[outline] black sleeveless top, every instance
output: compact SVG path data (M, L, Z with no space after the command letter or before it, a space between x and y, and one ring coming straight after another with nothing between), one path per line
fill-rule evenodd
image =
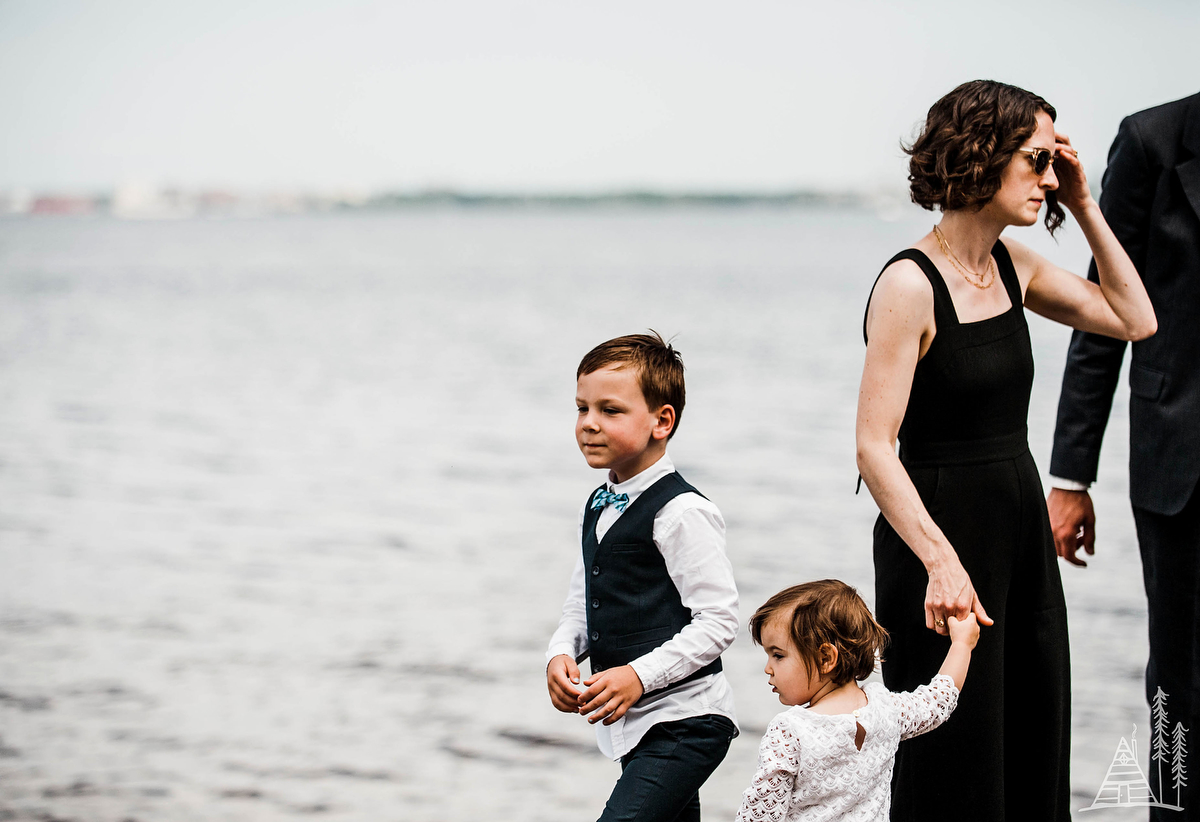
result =
M1027 418L1034 371L1031 343L1025 318L1019 280L1006 247L998 240L991 251L1012 306L1006 313L975 322L960 323L944 280L930 259L918 249L906 249L891 259L885 267L904 259L917 262L933 287L936 334L929 348L915 368L909 400L899 434L901 462L910 466L981 463L1014 458L1027 451ZM866 320L864 316L864 341L866 337Z

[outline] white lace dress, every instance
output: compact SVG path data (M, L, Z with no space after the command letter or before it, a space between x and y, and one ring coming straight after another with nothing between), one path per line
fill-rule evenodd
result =
M858 822L887 822L890 805L890 782L895 755L900 741L932 730L947 719L956 705L959 692L950 677L938 674L929 685L920 686L912 692L892 693L878 682L863 687L869 703L853 714L823 715L798 706L777 715L768 728L760 746L758 770L744 796L737 822L782 821L824 822L831 819ZM859 723L866 733L861 750L856 747L855 739Z

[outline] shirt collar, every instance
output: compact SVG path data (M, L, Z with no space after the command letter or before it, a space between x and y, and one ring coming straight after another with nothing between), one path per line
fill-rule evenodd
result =
M669 456L665 453L660 459L645 470L621 483L613 484L611 473L607 484L613 493L623 493L628 494L630 502L663 477L675 471L673 463Z

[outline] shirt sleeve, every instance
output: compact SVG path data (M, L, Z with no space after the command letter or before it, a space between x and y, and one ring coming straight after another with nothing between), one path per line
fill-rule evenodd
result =
M902 741L928 732L941 724L950 716L956 706L959 694L959 690L949 676L939 674L927 685L920 686L913 691L893 693L892 697L899 711Z
M653 539L664 559L667 571L680 595L682 604L691 611L692 621L670 640L631 663L647 693L661 689L688 676L716 659L735 639L738 628L738 593L725 548L725 524L716 505L696 494L688 493L674 498L659 511L654 521Z
M1051 487L1062 490L1071 491L1089 491L1091 483L1078 481L1051 475L1049 478Z
M772 721L760 745L757 769L750 786L743 794L743 800L736 818L737 822L760 822L764 820L777 821L786 819L790 798L794 789L799 763L799 741L784 717L780 715Z
M584 509L580 510L577 544L577 559L573 570L558 626L549 643L546 658L546 665L556 656L565 654L580 662L588 650L587 635L587 626L585 602L586 596L586 583L581 546Z

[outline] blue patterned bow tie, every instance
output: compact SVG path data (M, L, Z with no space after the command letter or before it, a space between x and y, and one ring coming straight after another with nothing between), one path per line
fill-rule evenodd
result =
M616 494L605 489L600 489L595 496L591 504L592 510L600 510L604 508L609 504L613 504L615 509L619 512L623 512L629 501L628 493Z

